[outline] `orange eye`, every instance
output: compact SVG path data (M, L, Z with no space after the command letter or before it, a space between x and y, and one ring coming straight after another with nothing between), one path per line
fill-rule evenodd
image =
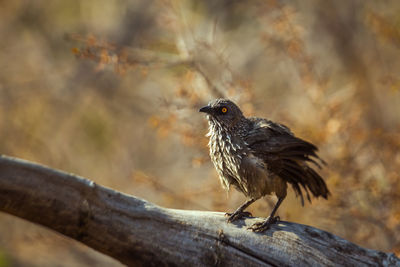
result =
M227 111L227 109L228 108L224 107L221 109L222 113L226 113Z

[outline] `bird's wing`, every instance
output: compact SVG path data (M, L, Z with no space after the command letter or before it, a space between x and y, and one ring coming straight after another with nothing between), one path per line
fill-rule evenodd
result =
M320 168L319 162L324 163L316 153L318 149L315 145L294 136L288 127L268 120L256 118L251 118L253 127L244 138L245 142L247 143L253 154L265 162L269 170L277 175L291 184L296 194L300 195L303 203L303 197L300 185L306 193L308 199L310 202L309 190L315 197L322 196L327 199L329 192L324 181L318 173L306 163L311 162Z

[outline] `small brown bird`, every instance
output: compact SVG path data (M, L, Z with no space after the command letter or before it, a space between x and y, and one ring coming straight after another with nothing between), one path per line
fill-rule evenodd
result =
M249 228L256 232L261 232L266 230L274 223L278 221L280 217L273 217L287 194L287 183L291 185L297 196L301 197L302 206L304 205L303 190L311 203L310 192L315 197L321 196L327 199L329 191L323 179L308 163L312 163L320 168L319 162L324 163L316 153L318 149L315 145L294 136L288 127L268 120L254 117L246 118L236 104L226 99L216 99L198 111L206 113L209 124L209 139L210 157L218 173L222 185L227 191L232 185L249 199L233 213L227 213L229 223L246 216L251 216L249 212L243 211L250 205L258 199L266 195L276 194L278 200L269 217L263 222L254 224Z

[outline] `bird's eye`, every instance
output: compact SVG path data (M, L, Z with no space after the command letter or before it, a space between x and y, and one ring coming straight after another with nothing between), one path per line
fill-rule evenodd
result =
M223 113L225 113L229 110L225 107L222 107L221 112Z

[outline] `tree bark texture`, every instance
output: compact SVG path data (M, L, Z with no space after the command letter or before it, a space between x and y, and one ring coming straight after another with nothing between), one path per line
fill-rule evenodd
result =
M254 233L245 228L262 219L251 218L228 224L224 213L168 209L160 207L146 201L101 186L87 179L15 158L0 156L0 210L38 224L45 226L112 257L129 266L248 266L400 266L400 260L393 254L363 248L327 232L309 226L281 221L264 233Z

